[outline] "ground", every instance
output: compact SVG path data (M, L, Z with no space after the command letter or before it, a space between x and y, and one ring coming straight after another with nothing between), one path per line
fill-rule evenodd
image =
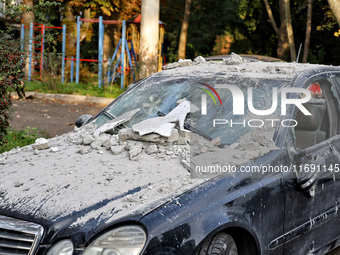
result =
M95 104L89 105L67 102L58 102L49 100L37 99L21 99L19 100L12 100L14 112L12 114L12 119L10 122L11 127L18 130L25 129L28 127L34 127L40 129L44 132L48 133L51 137L72 131L74 127L75 120L82 114L88 114L95 115L106 106Z

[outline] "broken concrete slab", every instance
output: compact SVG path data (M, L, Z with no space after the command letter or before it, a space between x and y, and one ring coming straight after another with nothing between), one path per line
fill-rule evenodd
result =
M47 139L43 138L39 138L37 139L36 140L34 144L32 144L32 146L33 148L38 150L42 150L47 149L51 147L49 141Z
M113 155L118 155L125 151L125 145L119 145L117 146L111 146L110 149Z
M109 138L111 139L102 145L107 149L108 149L112 146L120 145L119 144L119 140L117 135L113 135Z
M192 60L190 59L186 59L182 60L184 59L179 59L178 63L180 67L187 66L191 66L192 64Z
M150 144L146 149L146 153L149 155L154 154L158 152L158 148L156 144Z
M169 137L171 134L171 132L175 125L172 123L176 122L180 122L179 123L180 130L184 130L184 121L187 114L190 110L190 104L187 100L181 103L165 116L163 117L157 117L148 119L140 122L132 126L133 131L138 132L141 136L152 133L156 133L166 137Z
M241 64L247 62L248 62L248 61L244 59L240 56L233 52L232 52L230 56L231 57L229 57L225 59L223 59L224 63L228 64L229 65Z
M119 139L123 142L128 140L132 140L144 142L159 143L159 144L172 143L177 143L178 139L180 138L177 129L173 129L170 136L168 137L164 137L158 134L151 133L151 134L144 135L142 136L135 132L130 128L126 128L119 131L118 134Z
M94 133L94 135L99 135L102 133L106 132L111 131L116 127L130 120L134 115L140 111L140 108L136 108L138 109L135 109L125 113L109 122L98 128Z
M206 61L204 57L200 56L196 57L194 60L194 64L202 64L206 63Z
M81 136L83 142L81 142L85 145L90 145L95 139L91 134L85 133L83 133L79 136Z
M143 145L141 144L137 144L133 146L129 149L129 155L130 159L134 158L135 157L141 153L143 149Z
M178 62L173 62L175 63L170 63L162 67L165 71L166 70L176 68L180 66Z
M95 139L90 145L93 149L99 149L106 143L110 140L110 135L108 134L103 134L100 136L94 136L94 140Z
M88 147L82 147L79 151L78 149L78 153L82 155L86 154L90 152L90 148Z

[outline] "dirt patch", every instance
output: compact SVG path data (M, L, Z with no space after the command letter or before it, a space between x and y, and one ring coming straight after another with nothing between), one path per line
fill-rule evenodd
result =
M105 106L96 104L88 105L76 103L38 99L21 99L19 100L12 100L13 106L12 120L10 122L11 127L18 130L26 129L28 127L35 127L47 133L52 137L66 133L67 133L73 130L75 121L81 114L88 114L95 115L101 111Z

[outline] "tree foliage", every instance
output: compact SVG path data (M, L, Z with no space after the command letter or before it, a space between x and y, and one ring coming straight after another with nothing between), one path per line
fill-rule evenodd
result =
M14 31L9 28L3 27L0 31L0 109L0 145L6 142L4 138L9 126L10 113L11 105L12 105L9 91L12 90L16 91L21 98L24 94L24 65L25 67L24 59L25 55L21 48L21 42L15 35ZM32 8L25 5L11 4L11 1L4 1L5 7L0 9L0 13L5 17L7 22L18 22L23 13L34 12L39 17L43 16L42 13L42 9L50 7L54 3L42 4L38 4Z
M187 58L193 58L198 55L205 56L219 54L227 54L233 52L239 53L258 54L277 57L278 39L278 35L271 25L266 9L264 0L256 0L252 1L244 0L219 0L213 1L193 0L192 5L188 31L187 50ZM340 64L340 54L339 39L340 31L333 13L326 0L315 0L313 3L310 39L310 43L307 56L309 63ZM180 29L182 22L182 14L184 11L184 0L161 0L161 20L166 23L166 34L164 46L164 51L169 62L176 60ZM294 31L294 37L296 52L305 41L308 1L302 1L294 0L290 2L292 26ZM279 30L281 26L279 1L268 0L273 14L273 18L277 24ZM285 60L290 61L288 46L281 57ZM285 32L286 28L282 27Z

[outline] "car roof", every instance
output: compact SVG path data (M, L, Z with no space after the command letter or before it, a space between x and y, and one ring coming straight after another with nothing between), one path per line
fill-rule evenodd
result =
M285 62L285 61L281 59L268 56L259 55L245 54L238 54L239 56L252 62L259 62L257 61L266 62ZM223 59L228 58L232 55L231 54L228 54L224 55L217 55L205 57L205 60L208 61L223 61Z
M278 79L283 79L290 80L298 74L307 72L316 73L327 71L340 71L340 67L334 66L301 63L287 62L245 62L238 64L228 64L211 61L203 63L194 62L178 68L179 64L170 66L164 70L155 74L155 76L161 76L191 77L203 78L204 77L212 77L218 75L233 76L255 78Z

